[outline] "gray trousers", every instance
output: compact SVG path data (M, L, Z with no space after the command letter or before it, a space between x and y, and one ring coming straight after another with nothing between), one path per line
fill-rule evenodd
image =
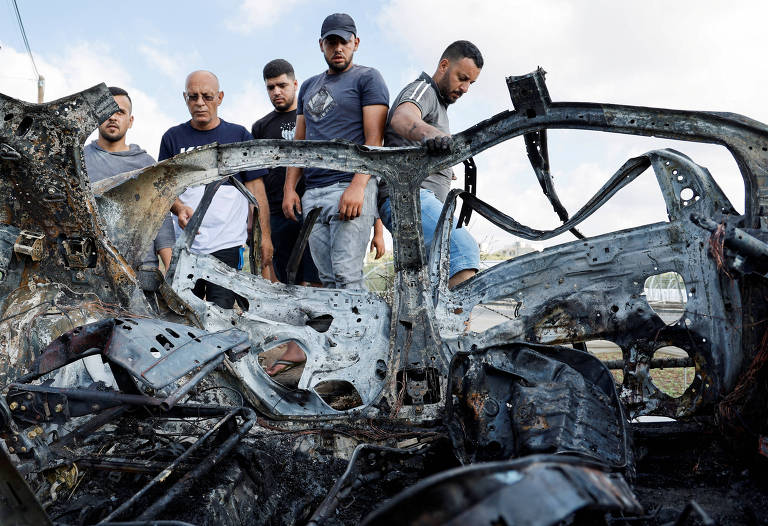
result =
M355 219L344 221L339 219L339 201L344 190L349 186L348 182L332 184L324 187L307 189L302 198L302 209L306 215L312 208L321 207L321 212L314 226L309 239L309 243L313 259L317 268L323 287L332 288L364 289L363 272L363 262L367 249L375 216L377 186L375 177L371 177L366 187L363 207L361 215Z

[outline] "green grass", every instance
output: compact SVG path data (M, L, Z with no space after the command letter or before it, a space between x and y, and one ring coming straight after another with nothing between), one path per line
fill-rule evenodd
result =
M651 369L651 377L654 383L661 391L674 398L681 396L686 389L691 383L695 375L695 368L690 367L684 368ZM604 361L618 359L622 358L621 352L600 353L599 358ZM623 380L623 370L613 370L612 372L617 384L621 384Z

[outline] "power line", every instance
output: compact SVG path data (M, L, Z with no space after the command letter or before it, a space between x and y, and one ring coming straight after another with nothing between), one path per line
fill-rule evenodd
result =
M45 80L43 76L39 74L36 65L23 24L18 6L16 0L11 0L13 5L20 32L22 36L24 44L32 64L36 79L37 79L37 97L38 103L43 104L45 87Z
M40 77L39 73L37 69L25 31L19 10L16 0L11 0L13 5L18 24L23 40L25 46L33 67L35 73L35 77L39 79Z

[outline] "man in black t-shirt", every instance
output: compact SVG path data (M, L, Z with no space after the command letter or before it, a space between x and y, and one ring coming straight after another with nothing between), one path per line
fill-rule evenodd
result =
M296 96L298 83L290 63L282 59L276 59L268 63L263 70L263 76L270 100L275 109L252 125L252 134L255 139L280 139L293 140L296 121L297 105ZM287 283L287 265L293 247L297 240L302 223L285 218L282 209L283 191L286 167L269 168L263 178L270 210L271 237L274 248L273 263L276 276L283 283ZM308 246L303 255L297 275L297 281L302 285L319 284L320 280ZM302 196L304 189L303 181L300 181L296 191Z

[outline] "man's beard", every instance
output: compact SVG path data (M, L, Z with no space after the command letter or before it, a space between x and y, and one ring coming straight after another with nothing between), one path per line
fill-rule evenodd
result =
M289 109L293 104L295 99L295 95L290 101L288 100L287 99L285 103L278 105L274 105L273 103L274 108L278 111L285 111Z
M439 92L444 103L447 105L453 104L455 101L450 98L449 84L447 75L445 75L437 84Z
M102 132L100 134L101 137L107 141L111 143L113 143L117 142L122 139L125 135L125 133L120 133L119 131L114 134L108 135L106 133Z
M327 58L325 59L330 69L338 73L345 71L351 62L353 57L350 58L340 65L335 64Z

